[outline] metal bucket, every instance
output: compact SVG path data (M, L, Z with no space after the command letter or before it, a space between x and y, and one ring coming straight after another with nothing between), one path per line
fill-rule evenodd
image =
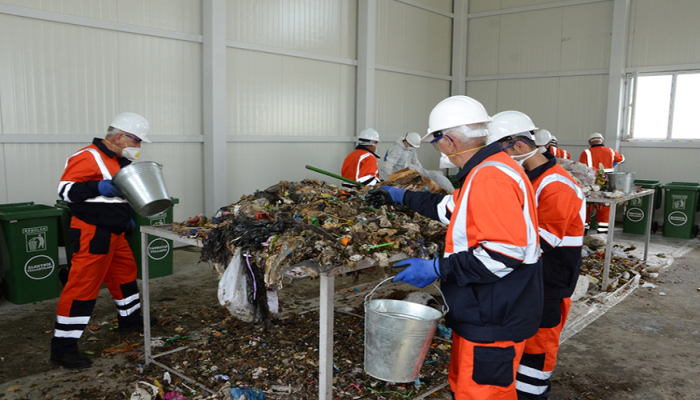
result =
M162 165L151 161L145 161L131 164L123 168L113 177L113 181L137 213L142 216L147 217L166 211L171 207L172 202L166 188L162 173Z
M608 184L607 186L609 191L619 190L626 194L629 194L635 192L636 188L634 184L634 172L612 172L607 174L608 180Z
M418 379L419 372L429 348L439 321L448 311L442 292L437 288L443 298L443 312L434 309L420 304L398 300L369 300L376 289L385 282L394 278L390 277L378 284L365 298L364 306L365 310L365 335L364 368L366 373L373 377L384 381L401 383L406 382L412 382Z

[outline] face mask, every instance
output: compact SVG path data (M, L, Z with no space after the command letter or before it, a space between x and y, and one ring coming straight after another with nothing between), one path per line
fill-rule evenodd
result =
M442 153L441 152L441 156L439 166L440 169L453 168L459 168L454 164L453 164L446 154Z
M512 158L522 167L524 162L533 156L538 152L538 148L528 153L520 155L513 155ZM521 158L517 158L515 157L523 157Z
M538 150L540 153L544 153L543 154L547 152L547 148L545 147L538 147L537 151Z
M139 156L140 154L140 150L139 148L131 147L127 147L123 149L122 148L122 152L121 156L131 161L135 161Z

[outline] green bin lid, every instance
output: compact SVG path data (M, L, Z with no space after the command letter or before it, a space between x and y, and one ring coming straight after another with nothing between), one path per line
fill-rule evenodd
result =
M37 205L22 205L14 207L10 209L0 209L0 220L7 221L15 220L32 219L46 217L58 217L63 214L63 210L51 206L35 204Z
M638 179L640 180L634 180L634 185L639 186L643 188L656 189L661 187L662 186L660 182L655 180L644 180Z
M178 204L179 204L179 199L177 198L171 197L171 200L173 205Z
M682 182L671 182L669 183L664 185L664 189L686 190L699 191L700 191L700 183Z

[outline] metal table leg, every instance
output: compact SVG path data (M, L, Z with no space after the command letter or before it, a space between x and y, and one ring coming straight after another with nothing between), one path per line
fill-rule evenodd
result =
M653 190L649 199L649 204L648 209L646 233L644 253L643 259L646 263L648 256L648 251L650 240L651 228L653 223L653 219L654 199L655 193Z
M148 365L151 360L151 342L150 319L150 302L149 281L148 250L148 234L141 232L141 246L142 252L141 256L142 260L142 311L144 331L144 365Z
M608 228L606 250L604 261L604 267L601 291L607 291L609 276L610 265L612 253L613 240L613 236L615 224L616 204L611 202L610 207L609 224Z
M319 400L332 400L333 367L333 322L334 308L333 304L334 288L334 276L330 276L323 272L320 277L320 295L319 328Z

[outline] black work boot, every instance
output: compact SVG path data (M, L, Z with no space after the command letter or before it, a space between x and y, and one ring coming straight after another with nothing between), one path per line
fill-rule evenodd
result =
M52 353L50 357L50 361L55 364L60 365L66 368L71 369L83 369L91 367L92 361L87 357L76 351L70 353L64 354L60 354Z

